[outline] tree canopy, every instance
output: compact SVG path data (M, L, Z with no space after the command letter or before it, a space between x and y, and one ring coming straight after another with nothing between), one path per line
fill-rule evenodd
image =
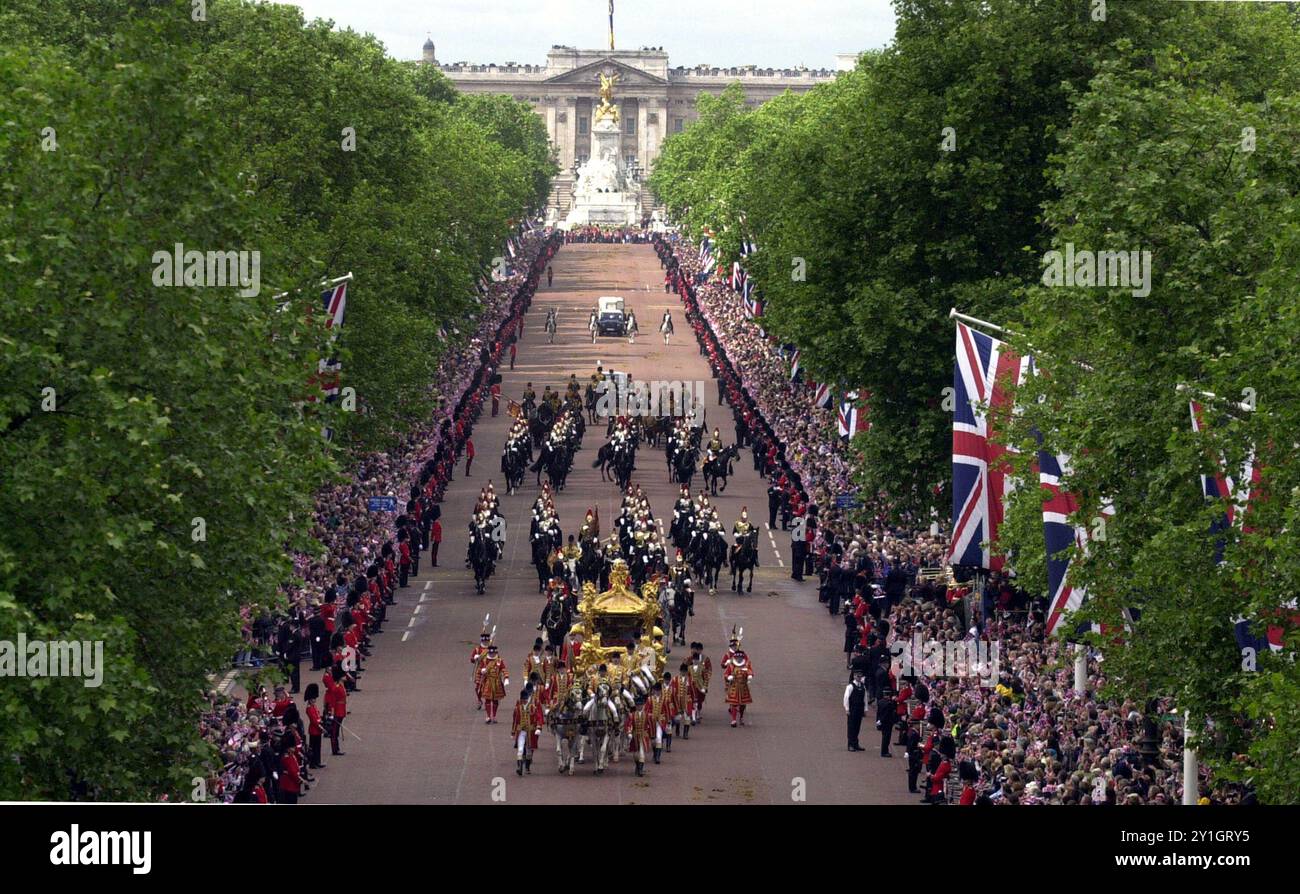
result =
M476 313L475 287L513 225L543 202L553 168L540 120L521 103L461 98L425 69L389 59L374 38L304 20L296 7L215 0L196 21L189 1L15 0L0 15L0 443L0 639L104 642L102 686L65 676L6 681L0 695L0 798L66 798L75 791L129 800L185 791L208 756L195 721L208 674L226 666L240 644L240 605L270 605L293 573L287 550L314 548L307 536L314 494L360 451L387 446L428 416L438 397L428 387L443 346L438 327ZM355 273L341 337L342 384L356 389L359 413L305 402L309 377L329 347L318 304L322 279ZM159 284L155 255L183 250L259 253L257 284ZM332 449L320 437L323 424L338 432Z
M870 431L860 436L862 485L901 512L946 514L951 503L951 412L943 400L954 368L951 308L1004 325L1043 372L1024 388L1011 436L1020 448L1016 474L1035 482L1036 434L1075 462L1067 484L1081 502L1080 523L1090 523L1109 500L1117 513L1078 571L1093 597L1090 614L1118 626L1125 610L1141 609L1123 648L1107 651L1106 672L1117 694L1138 698L1163 694L1207 721L1201 744L1222 774L1253 775L1264 798L1295 801L1300 779L1284 744L1297 738L1295 663L1263 655L1258 673L1242 673L1230 620L1276 609L1295 596L1300 557L1295 541L1297 376L1295 304L1282 284L1295 279L1297 17L1293 9L1274 5L1110 3L1099 18L1097 6L1070 2L898 0L896 40L833 82L747 110L739 89L700 102L700 121L665 142L651 185L693 238L711 228L727 260L737 258L742 237L758 245L745 264L764 299L764 327L781 342L794 342L812 379L869 392ZM1069 244L1092 251L1149 251L1152 258L1151 290L1045 286L1044 256ZM1206 505L1198 475L1238 466L1253 449L1265 471L1266 498L1247 527L1210 533L1224 507ZM1046 591L1041 490L1017 488L997 548L1011 554L1023 587ZM1209 435L1192 435L1187 391L1216 394ZM1256 410L1238 414L1227 405L1249 397ZM807 277L791 275L801 259Z

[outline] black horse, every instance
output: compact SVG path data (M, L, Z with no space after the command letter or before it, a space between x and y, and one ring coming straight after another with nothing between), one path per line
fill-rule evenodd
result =
M745 571L749 571L749 582L744 592L752 592L753 576L753 570L758 564L757 529L751 529L738 543L731 547L730 554L730 565L732 573L732 591L741 592L741 586L744 582Z
M725 564L727 556L727 545L721 533L713 530L699 532L692 547L690 562L696 573L710 589L716 588L721 567Z
M521 486L528 463L531 458L531 448L526 439L521 438L507 446L503 452L501 463L501 468L507 484L507 495L511 494Z
M725 491L728 477L734 473L732 465L738 453L738 448L733 444L726 447L712 459L705 462L702 470L711 495L715 496L721 491ZM720 481L722 487L718 487Z
M497 548L486 528L477 527L471 531L468 549L468 558L474 573L477 594L484 594L487 580L491 577L495 570L495 563L497 556Z

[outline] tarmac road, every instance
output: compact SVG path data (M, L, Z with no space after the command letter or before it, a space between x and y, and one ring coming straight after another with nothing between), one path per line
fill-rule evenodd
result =
M591 757L570 777L557 774L553 738L544 730L530 776L516 777L510 717L543 604L528 549L528 512L539 491L530 472L519 493L507 498L498 465L507 427L506 398L518 399L529 380L540 396L546 384L561 389L572 372L585 384L598 361L641 379L704 381L709 431L719 425L725 444L736 441L729 409L717 405L717 387L684 319L680 299L663 291L663 273L651 246L577 243L563 247L553 261L553 288L542 282L527 319L514 372L503 366L501 414L491 418L489 402L472 435L478 456L468 479L462 461L442 503L444 538L437 570L422 559L421 576L399 594L349 707L341 757L328 757L308 802L389 803L796 803L917 803L907 792L901 746L892 759L880 758L871 708L862 730L863 753L847 752L842 694L845 681L842 622L817 601L815 577L800 585L789 578L789 534L766 530L766 482L753 472L749 450L742 450L729 487L714 500L727 532L745 504L762 530L753 593L735 595L725 568L716 597L699 587L687 638L702 640L716 670L702 723L640 779L627 757L598 778ZM588 507L599 506L603 533L608 534L619 505L619 492L591 466L604 439L604 426L589 426L566 488L556 502L564 535L575 533ZM468 519L479 489L492 479L509 526L504 560L480 597L464 564ZM512 679L496 725L486 725L472 694L469 655L489 611ZM744 646L754 664L753 697L744 728L729 727L718 664L733 623L744 627ZM642 331L635 343L606 336L593 345L585 325L600 295L622 295L636 314ZM668 481L662 451L642 445L634 478L649 495L656 518L669 517L679 486ZM666 307L672 311L677 333L666 347L656 329ZM558 308L558 334L550 345L541 326L550 307ZM304 666L303 685L320 676ZM669 669L686 650L675 646Z

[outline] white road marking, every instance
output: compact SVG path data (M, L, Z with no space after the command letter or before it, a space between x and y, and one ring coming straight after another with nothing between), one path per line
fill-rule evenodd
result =
M413 614L419 614L422 609L423 605L416 605L413 611Z
M411 632L409 630L404 632L401 642L406 642L409 638L411 636Z
M415 624L415 620L416 620L414 616L412 616L409 621L408 624L408 628L413 627Z
M426 591L430 589L432 584L432 581L428 581L425 583L424 590L427 590Z

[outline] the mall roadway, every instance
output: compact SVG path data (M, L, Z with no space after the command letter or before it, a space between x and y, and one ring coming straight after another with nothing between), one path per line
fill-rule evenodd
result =
M842 623L817 602L815 578L800 585L789 578L789 534L766 531L766 483L753 472L749 451L742 451L735 478L716 502L728 532L744 504L761 526L761 557L752 594L698 591L688 638L702 640L716 670L731 626L740 624L756 673L746 727L729 727L721 677L716 672L702 724L640 780L626 759L598 778L589 759L572 777L557 775L550 732L544 732L531 777L517 778L509 725L523 660L534 640L542 602L529 558L527 516L537 492L531 472L521 492L505 498L498 464L508 420L504 399L498 418L485 411L472 434L478 454L470 478L463 477L463 461L445 497L440 568L424 573L399 595L361 681L362 691L350 698L343 757L328 758L308 802L409 803L489 803L504 790L505 803L726 803L791 804L798 786L809 803L914 803L906 791L902 748L882 760L871 714L863 725L864 753L847 752L841 699L845 682ZM554 287L541 286L528 316L515 370L503 369L503 394L518 398L529 380L540 395L545 384L561 388L572 372L584 383L599 361L647 380L704 380L710 430L718 423L728 444L736 440L729 410L717 406L716 384L685 323L679 298L664 293L662 271L651 246L581 245L564 246L553 260ZM505 560L481 597L464 562L468 517L476 497L489 478L495 481L509 528ZM604 426L591 426L557 506L564 533L575 532L588 506L599 505L603 532L608 532L620 503L615 485L603 482L591 463L604 438ZM512 682L497 725L487 725L471 694L469 655L489 611ZM600 295L622 295L636 312L642 332L635 345L610 337L592 344L586 328L589 311ZM655 515L669 517L678 486L667 481L662 452L643 446L635 479L649 493ZM655 331L666 306L672 310L678 333L667 348ZM541 325L550 307L559 308L559 331L550 346ZM669 666L686 651L676 647Z

